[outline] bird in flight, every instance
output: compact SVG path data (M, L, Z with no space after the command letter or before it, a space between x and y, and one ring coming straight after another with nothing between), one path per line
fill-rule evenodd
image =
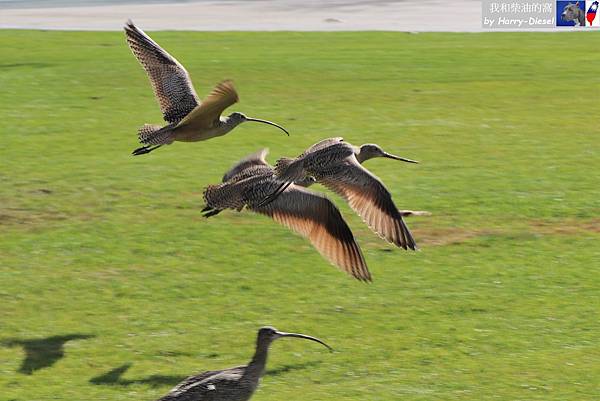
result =
M404 221L401 213L394 204L390 193L379 178L362 166L363 162L371 158L382 157L412 163L418 162L387 153L376 144L365 144L359 147L354 146L344 141L341 137L324 140L313 145L296 158L282 158L277 161L275 168L275 175L282 182L277 189L259 203L258 207L264 207L276 199L293 182L311 177L315 180L344 198L350 206L367 224L373 231L383 238L399 247L416 250L416 243Z
M268 124L279 128L289 135L286 129L271 121L249 117L236 111L228 116L221 116L224 110L238 101L238 95L231 80L220 82L202 101L197 95L187 71L181 64L132 22L128 21L124 28L128 45L148 75L152 87L167 125L163 126L151 124L145 124L139 129L138 138L142 146L133 151L133 155L146 154L164 145L170 144L175 141L190 142L201 141L226 134L242 123L250 121Z
M205 217L213 216L225 209L234 209L240 211L246 206L250 210L267 216L308 239L321 255L341 270L362 281L371 281L371 276L361 250L348 226L337 207L324 195L301 187L311 184L312 180L308 179L289 186L272 202L263 206L257 204L279 187L282 182L275 177L273 167L266 162L267 149L263 149L241 160L226 173L221 184L208 186L203 193L206 206L203 210Z

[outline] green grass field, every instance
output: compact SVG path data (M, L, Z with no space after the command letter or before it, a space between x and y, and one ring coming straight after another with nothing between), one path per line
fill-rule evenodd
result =
M220 33L156 32L152 36L187 67L201 97L223 78L234 78L242 101L230 109L282 123L293 133L289 138L269 126L245 124L226 136L205 142L173 145L146 156L132 157L138 127L145 122L159 123L162 119L145 75L127 48L122 33L0 31L0 359L0 400L155 400L187 374L246 363L252 354L257 328L266 324L321 337L337 350L332 355L316 344L290 340L275 342L257 400L597 400L600 393L600 118L599 33L546 34L526 33L450 34L363 33ZM234 161L262 147L270 147L270 162L283 155L294 156L318 140L339 135L356 144L376 142L390 152L422 161L418 166L378 159L365 165L386 182L399 208L429 210L433 216L407 219L422 252L406 253L381 242L339 198L332 195L359 240L375 282L363 285L330 266L306 241L262 216L228 211L208 221L200 216L202 187L217 182ZM60 352L61 336L73 336ZM30 356L26 360L22 344L27 341Z

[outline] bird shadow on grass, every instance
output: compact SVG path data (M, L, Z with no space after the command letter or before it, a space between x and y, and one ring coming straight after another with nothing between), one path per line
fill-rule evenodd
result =
M159 387L169 385L173 386L178 383L184 380L188 376L168 375L152 375L145 378L135 379L123 379L122 376L132 365L131 363L126 363L101 375L91 378L89 382L96 385L108 385L127 386L135 384L145 384L154 387Z
M89 382L96 385L129 386L135 384L144 384L153 387L159 387L168 385L173 386L184 380L190 376L166 375L152 375L145 378L133 379L126 379L121 378L132 365L131 363L126 363L105 373L90 379ZM279 376L288 372L296 370L300 370L310 368L320 363L315 361L298 364L290 364L269 370L264 374L267 376Z
M266 370L265 376L279 376L292 371L298 370L302 370L313 367L321 363L319 361L312 361L308 362L294 364L288 364L272 369Z
M14 338L2 340L1 345L9 347L21 346L25 352L25 356L19 369L18 372L23 374L30 375L38 370L52 366L59 360L65 356L64 344L69 341L93 338L95 335L81 334L68 334L48 337L39 339L22 339Z

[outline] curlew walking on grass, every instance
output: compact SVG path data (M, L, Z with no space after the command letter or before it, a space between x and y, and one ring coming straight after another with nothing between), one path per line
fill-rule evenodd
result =
M363 162L371 158L382 157L414 163L418 162L390 154L374 144L365 144L359 147L354 146L346 142L341 137L324 140L312 146L296 158L282 158L277 161L275 168L275 174L283 183L270 195L260 203L258 207L264 207L274 200L293 182L311 177L331 190L343 197L354 211L363 219L372 230L383 238L399 247L415 250L416 244L399 211L392 200L391 195L379 178L374 175L362 166Z
M224 110L238 101L238 95L231 81L224 81L218 84L203 101L198 98L187 71L179 62L162 48L129 20L124 28L128 45L148 75L165 121L169 124L165 126L143 124L138 133L138 139L143 146L134 150L132 154L137 155L148 153L162 146L176 141L189 142L201 141L226 134L243 122L252 121L276 126L289 135L286 129L270 121L248 117L241 113L235 112L225 117L220 115Z
M278 188L283 183L274 177L274 170L265 160L267 149L263 149L241 160L224 175L222 184L208 186L203 193L206 204L205 217L213 216L225 209L234 209L241 211L245 205L254 212L269 216L274 220L308 239L321 255L343 271L362 281L371 281L371 276L361 251L351 231L337 208L326 196L301 187L301 185L309 185L312 180L310 178L287 187L277 199L264 206L257 206L263 199Z
M289 337L300 338L317 342L332 350L329 346L319 339L301 334L281 332L272 327L262 327L258 332L255 354L248 365L223 370L209 371L188 378L176 386L166 395L157 401L244 401L249 400L258 386L260 378L265 372L268 350L272 342L278 338Z

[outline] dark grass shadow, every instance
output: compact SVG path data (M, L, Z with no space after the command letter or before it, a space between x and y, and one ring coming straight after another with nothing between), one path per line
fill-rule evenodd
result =
M22 346L26 355L18 371L23 374L31 375L38 370L49 367L65 356L64 349L64 344L69 341L93 338L95 335L79 334L71 334L67 335L54 336L38 339L20 339L16 338L3 340L1 344L8 347Z
M111 370L106 373L95 377L89 380L90 383L97 385L127 386L135 384L144 384L152 387L173 386L187 378L187 376L167 375L152 375L148 377L139 379L123 379L122 376L132 365L131 363L126 363L116 368Z
M309 362L295 364L288 364L272 369L266 370L265 376L279 376L292 371L298 370L302 370L313 367L321 363L319 361L313 361Z
M6 69L31 68L43 68L48 67L54 65L52 64L46 63L32 62L28 62L26 63L20 63L4 64L0 64L0 69Z
M90 383L96 385L121 386L128 386L136 384L144 384L153 387L170 386L174 386L190 376L166 375L152 375L145 378L133 379L124 379L122 377L132 365L131 363L126 363L98 376L94 377L89 380ZM291 371L297 370L301 370L313 367L321 363L313 361L299 364L284 365L274 369L269 370L264 374L267 376L279 376Z
M104 374L94 377L89 380L90 383L98 385L118 385L119 383L125 381L120 378L131 366L131 363L126 363L116 368L111 370Z

